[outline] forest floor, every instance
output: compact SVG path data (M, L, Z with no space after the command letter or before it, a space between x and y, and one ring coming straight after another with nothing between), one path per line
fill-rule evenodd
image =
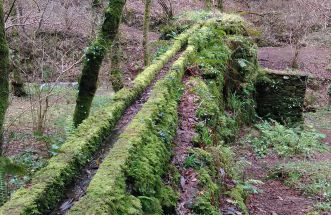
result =
M331 111L327 110L321 110L317 112L305 114L305 125L325 135L325 137L322 141L325 145L327 149L322 152L314 152L310 157L305 157L298 155L282 158L271 151L264 157L258 156L252 147L249 140L249 136L257 132L254 128L247 128L242 130L242 136L235 147L237 152L237 157L246 159L247 165L244 171L244 180L249 181L256 180L260 181L254 187L254 193L248 196L246 204L251 214L258 215L286 215L291 214L295 215L314 214L322 214L324 215L331 214L330 202L331 173L329 168L331 163L331 155L330 150L331 144L331 130L330 126L331 120Z

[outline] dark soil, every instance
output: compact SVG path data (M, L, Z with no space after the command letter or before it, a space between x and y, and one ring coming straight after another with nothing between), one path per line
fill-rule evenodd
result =
M192 138L195 134L195 126L198 121L196 117L195 118L197 107L197 96L189 92L190 86L188 82L189 77L185 76L183 80L185 87L184 93L181 99L178 110L179 116L179 124L176 137L175 136L174 142L175 146L174 151L174 156L172 162L178 169L181 176L180 181L180 191L179 189L180 197L176 209L176 214L182 215L191 214L189 209L198 193L198 186L197 173L194 169L190 168L185 168L184 164L190 150L193 146L192 142Z
M117 123L115 127L109 136L105 140L102 144L100 148L93 158L86 166L81 172L75 181L65 192L65 198L57 207L51 214L54 215L65 214L81 197L85 195L87 189L93 177L96 173L98 169L100 164L101 164L111 148L125 128L131 121L135 116L141 109L143 105L148 99L151 91L155 84L158 80L162 79L169 70L173 62L178 58L181 53L180 52L164 66L162 70L158 73L156 77L153 81L145 90L139 99L137 100L129 107L127 109L121 118Z

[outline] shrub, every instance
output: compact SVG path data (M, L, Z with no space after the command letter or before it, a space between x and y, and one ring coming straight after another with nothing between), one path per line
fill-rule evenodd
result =
M269 149L273 149L279 156L283 157L297 155L303 155L307 157L311 156L313 152L319 151L323 151L328 150L326 146L320 142L326 136L314 131L307 131L300 129L288 128L282 125L275 121L267 122L269 121L264 121L263 123L255 125L260 132L260 136L252 138L251 141L254 150L258 155L262 157L268 154Z

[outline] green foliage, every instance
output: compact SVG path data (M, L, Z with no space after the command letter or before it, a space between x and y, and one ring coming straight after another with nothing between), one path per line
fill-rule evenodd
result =
M13 174L15 175L20 174L20 175L24 174L25 170L24 166L16 163L12 160L8 158L4 157L0 157L0 206L2 206L6 201L8 197L8 193L7 189L6 180L5 178L6 174Z
M202 146L211 145L213 144L212 135L211 131L209 129L204 122L200 122L196 125L196 129L197 135L192 139L193 143L197 146Z
M198 170L198 174L199 184L200 185L202 190L201 190L199 194L196 198L193 205L192 209L195 215L196 214L200 214L198 215L207 214L214 215L219 214L219 205L217 196L219 195L219 189L218 185L214 182L209 169L207 168L202 168Z
M230 58L230 49L224 44L223 39L225 32L215 27L210 27L208 28L202 28L200 33L204 36L195 37L195 43L201 44L199 46L204 48L192 59L192 63L197 65L199 69L202 73L202 76L206 78L212 78L223 77L223 74L226 70L229 58Z
M110 78L112 85L114 91L116 92L123 88L124 87L123 78L123 71L122 71L119 69L115 69L111 71Z
M212 163L213 158L212 158L211 154L210 154L204 150L199 148L194 148L190 150L189 155L186 159L184 163L184 165L186 168L190 168L198 169L210 166Z
M283 157L297 155L303 155L307 157L311 156L314 152L319 151L323 151L327 150L326 146L320 142L325 136L325 135L312 131L308 131L297 129L292 128L288 128L282 125L275 121L268 122L267 120L262 123L256 125L257 129L262 133L259 137L255 137L251 139L251 142L254 150L258 155L262 157L268 155L269 149L273 149L279 156Z
M327 202L321 202L314 204L314 209L315 207L317 211L322 212L331 212L331 201Z
M270 175L271 177L278 178L285 181L287 185L295 188L301 191L305 194L313 197L318 196L320 202L314 206L319 210L322 210L330 212L331 194L331 164L329 161L307 162L309 161L299 161L297 162L291 162L284 164L278 165L271 170Z
M168 40L173 39L180 34L186 30L191 26L187 25L177 25L174 23L170 24L168 24L162 27L160 31L161 34L160 39L164 40Z
M22 176L14 176L10 179L9 183L10 185L15 187L15 189L19 188L29 182L34 173L39 170L46 165L46 163L45 159L41 158L36 151L28 150L18 155L13 158L13 162L20 165L24 167L25 171L23 172L26 173Z
M217 132L219 136L223 139L225 143L229 143L234 141L238 130L239 128L238 122L235 119L235 118L227 113L223 114L225 115L220 116L219 121L218 120L219 125L217 128Z
M250 180L243 182L242 187L244 191L251 194L256 194L261 193L264 191L256 187L256 185L263 184L263 182L259 180L250 179Z
M154 43L150 45L157 50L155 51L152 60L153 58L152 62L154 63L159 57L165 53L170 49L172 44L170 42L162 40L161 40L154 42Z
M246 215L250 215L249 214L247 207L246 208L245 202L246 194L242 185L238 185L232 189L227 193L235 202L236 206L238 206L241 211Z

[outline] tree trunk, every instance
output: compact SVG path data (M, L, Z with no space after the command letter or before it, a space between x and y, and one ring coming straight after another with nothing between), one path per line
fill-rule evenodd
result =
M105 18L100 31L96 39L86 51L83 66L82 75L79 82L79 91L77 99L76 104L74 115L74 122L75 128L85 119L89 116L90 109L95 92L96 93L98 76L101 64L107 52L110 48L113 42L116 37L122 14L123 8L125 4L126 0L109 0L109 4L106 10L105 14Z
M24 89L24 84L23 79L18 67L16 66L20 65L22 53L24 53L26 39L23 35L26 35L26 31L24 23L23 12L23 8L20 0L16 0L15 5L16 14L12 17L14 21L16 17L16 19L19 24L19 26L17 26L17 31L19 38L20 43L19 47L18 52L15 52L10 60L11 62L10 67L10 71L12 74L12 78L11 84L14 96L21 97L23 97L27 95L27 94Z
M124 85L123 80L123 75L122 71L120 67L121 57L120 35L120 32L118 32L118 34L112 46L111 53L111 60L110 77L110 81L112 85L114 91L116 92L123 88Z
M300 49L300 45L298 44L296 44L295 47L295 51L294 56L292 60L291 67L294 69L299 69L298 58Z
M149 32L150 20L151 2L153 1L149 0L145 0L145 7L144 18L143 35L143 42L144 60L144 66L148 66L150 62L149 44L148 34Z
M9 87L8 79L9 79L8 75L9 59L9 52L7 44L5 35L4 22L3 1L4 0L0 0L0 153L2 152L3 134L3 126L6 110L8 105Z
M19 64L19 61L16 62L15 60L11 59L12 63L10 67L12 68L10 68L12 75L11 85L12 87L12 91L14 95L14 96L19 97L23 97L27 96L27 94L24 88L24 84L21 73L20 72L16 66L15 66L14 62Z
M217 8L221 11L223 11L224 7L223 9L223 0L217 0Z

